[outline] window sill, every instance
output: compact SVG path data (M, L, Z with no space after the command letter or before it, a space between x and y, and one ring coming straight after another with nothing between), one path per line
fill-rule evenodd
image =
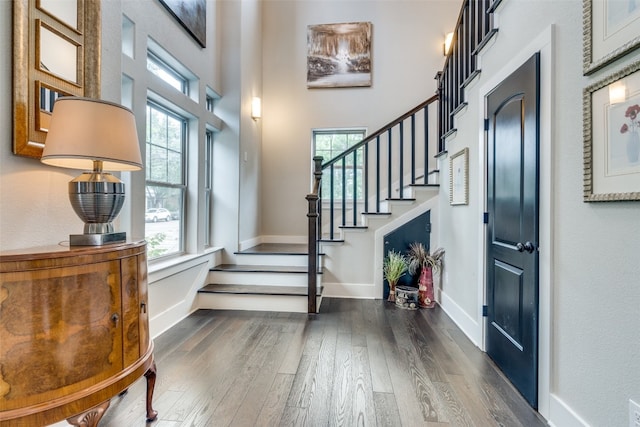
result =
M148 263L149 283L150 284L193 267L209 261L216 253L222 251L223 248L219 247L206 248L202 253L196 254L186 254L161 261Z

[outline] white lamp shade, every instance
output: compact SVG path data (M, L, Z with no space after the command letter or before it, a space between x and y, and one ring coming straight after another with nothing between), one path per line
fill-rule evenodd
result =
M134 115L132 111L120 105L100 100L77 97L63 97L56 100L41 160L45 164L73 169L92 170L94 160L103 161L102 169L113 171L133 171L142 169L142 163Z

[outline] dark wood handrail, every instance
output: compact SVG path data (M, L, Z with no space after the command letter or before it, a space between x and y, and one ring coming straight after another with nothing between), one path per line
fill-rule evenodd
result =
M364 146L374 139L378 137L397 125L426 107L428 105L438 100L438 94L435 94L427 100L410 110L391 122L382 127L359 142L332 159L322 164L322 168L323 170L327 168L351 154Z

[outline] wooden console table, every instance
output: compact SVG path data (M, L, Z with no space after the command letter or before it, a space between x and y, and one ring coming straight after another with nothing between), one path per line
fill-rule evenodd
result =
M93 247L70 247L55 246L0 253L0 426L45 426L65 419L73 425L97 426L112 397L124 391L143 374L147 380L146 417L151 421L158 415L151 405L155 380L155 365L153 355L153 343L149 336L147 280L146 242L141 241Z

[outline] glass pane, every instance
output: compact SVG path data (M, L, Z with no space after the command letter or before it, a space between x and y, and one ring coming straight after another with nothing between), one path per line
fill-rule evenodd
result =
M172 116L167 116L167 135L168 147L173 150L180 152L182 152L182 142L183 138L182 133L182 121Z
M145 238L147 242L148 253L149 259L152 259L181 252L183 247L182 225L184 209L183 202L183 189L158 186L146 186L146 193L145 230Z
M150 179L154 181L167 182L167 150L163 148L151 145L151 154L150 159L147 160L147 166L151 169L150 174Z
M168 171L167 182L174 184L183 184L182 173L182 154L172 151L167 151L168 161L167 167Z
M73 29L78 29L78 23L77 19L78 15L78 7L77 0L40 0L40 9L44 10L49 14Z
M166 113L159 111L155 109L151 108L151 120L150 124L151 136L150 143L164 147L168 146L167 145L167 117Z
M135 27L135 24L127 17L123 15L122 24L122 53L130 58L134 58Z
M71 82L78 83L77 65L78 63L78 48L76 45L54 33L42 25L40 26L39 55L39 65L40 69L47 71Z
M185 88L186 80L169 68L151 58L147 58L147 69L152 73L174 88L181 92L185 93Z

